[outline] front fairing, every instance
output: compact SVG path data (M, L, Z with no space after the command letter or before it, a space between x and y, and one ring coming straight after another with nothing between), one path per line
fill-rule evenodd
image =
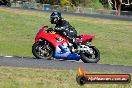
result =
M66 43L70 42L58 34L54 33L48 33L43 29L45 28L41 28L37 34L35 38L35 42L42 41L43 39L48 41L49 42L55 47L62 44L66 42Z

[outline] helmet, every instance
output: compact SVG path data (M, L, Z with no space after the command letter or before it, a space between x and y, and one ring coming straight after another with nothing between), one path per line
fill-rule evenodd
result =
M51 21L50 19L51 24L56 24L58 21L59 20L62 18L61 15L61 13L59 12L53 12L50 16Z

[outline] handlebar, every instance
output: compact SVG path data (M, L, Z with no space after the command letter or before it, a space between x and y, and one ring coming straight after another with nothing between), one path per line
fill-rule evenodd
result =
M52 34L57 33L53 31L55 30L52 28L48 28L48 26L43 26L42 29L44 29L44 30L48 32L46 33L54 33Z

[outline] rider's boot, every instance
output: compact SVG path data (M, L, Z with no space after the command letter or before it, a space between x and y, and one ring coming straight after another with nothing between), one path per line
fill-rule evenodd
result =
M74 49L72 49L72 52L77 52L78 47L79 45L79 43L74 37L72 42Z

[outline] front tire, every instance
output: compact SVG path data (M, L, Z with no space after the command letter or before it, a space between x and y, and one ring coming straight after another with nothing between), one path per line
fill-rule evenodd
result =
M34 43L32 47L32 52L34 56L38 59L51 59L51 58L53 55L53 48L51 44L47 41L41 41Z
M94 53L93 54L89 54L86 52L83 53L83 52L80 53L81 57L81 60L85 63L97 63L100 59L100 53L98 49L94 46L92 47L91 47Z

